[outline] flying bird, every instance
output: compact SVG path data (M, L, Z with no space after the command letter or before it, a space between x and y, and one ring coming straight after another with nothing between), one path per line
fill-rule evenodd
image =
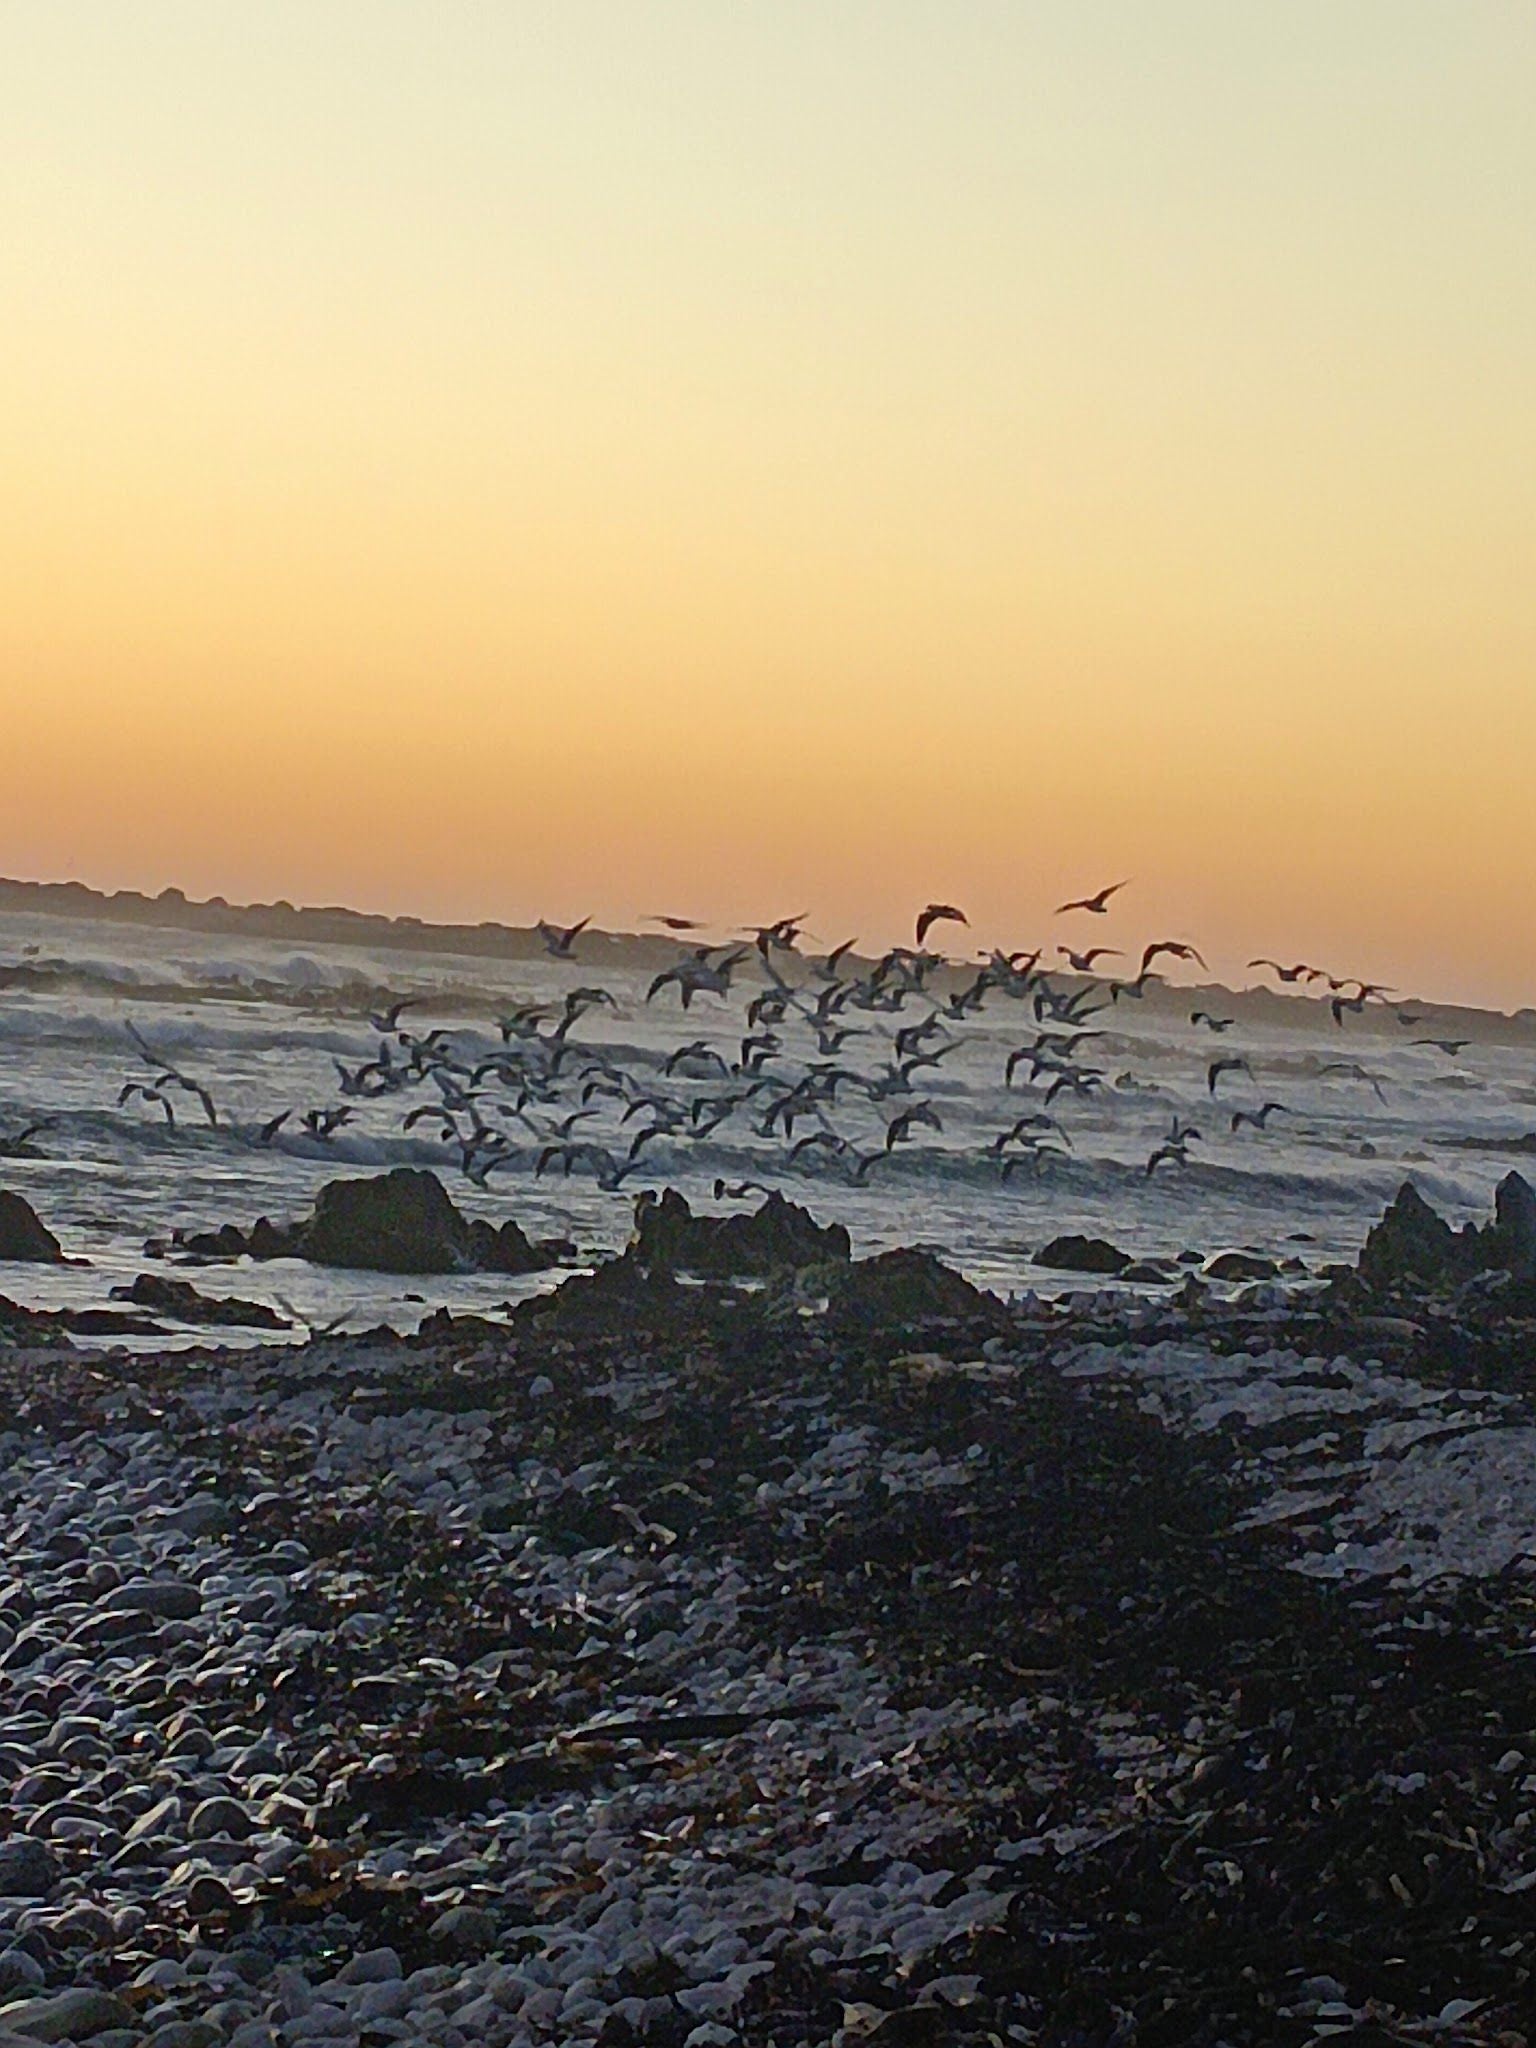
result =
M1093 894L1080 899L1075 899L1059 906L1054 914L1060 915L1079 909L1095 914L1106 914L1109 899L1129 884L1130 877L1126 879L1106 886Z
M931 902L918 915L915 926L916 945L921 949L928 932L935 923L942 920L953 921L968 926L968 918L962 910L954 906Z
M909 1140L914 1126L924 1124L938 1132L944 1129L940 1118L930 1103L920 1102L896 1115L887 1126L883 1147L888 1154L896 1145Z
M1322 978L1322 970L1301 962L1287 966L1272 959L1261 957L1248 961L1248 967L1270 967L1284 984L1293 984L1301 979L1312 980Z
M1270 1116L1277 1113L1289 1115L1294 1114L1286 1105L1276 1101L1266 1101L1255 1111L1238 1110L1233 1113L1230 1120L1231 1130L1235 1133L1246 1123L1258 1129L1265 1129Z
M1372 1087L1379 1100L1385 1103L1386 1098L1380 1077L1372 1073L1357 1062L1334 1061L1323 1064L1318 1070L1320 1075L1337 1074L1364 1081Z
M1096 960L1102 957L1123 957L1121 949L1109 947L1095 947L1079 953L1067 945L1057 945L1057 953L1066 958L1073 970L1079 973L1091 973Z
M1145 979L1152 962L1162 954L1187 962L1192 961L1208 972L1208 966L1202 955L1191 945L1175 940L1167 940L1151 943L1143 950L1139 970L1139 978Z
M385 1036L398 1030L399 1020L406 1009L420 1006L424 998L417 996L394 1000L381 1010L369 1013L368 1021L377 1032Z
M568 928L558 927L545 920L539 920L536 928L550 957L561 959L572 959L575 939L587 928L591 921L590 915Z
M1229 1055L1219 1057L1211 1062L1207 1069L1207 1079L1208 1091L1211 1095L1215 1094L1218 1083L1224 1073L1240 1071L1252 1078L1252 1070L1247 1060L1243 1056Z

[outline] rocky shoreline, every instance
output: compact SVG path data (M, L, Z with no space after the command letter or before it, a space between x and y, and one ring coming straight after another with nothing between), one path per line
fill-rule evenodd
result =
M271 2043L734 2043L1420 2041L1519 2043L1531 1998L1536 1841L1528 1653L1536 1567L1536 1441L1527 1388L1536 1324L1464 1270L1330 1290L1162 1305L1109 1294L1005 1306L916 1253L862 1261L778 1216L812 1263L746 1291L676 1277L699 1225L672 1205L644 1220L631 1254L496 1323L442 1315L421 1332L259 1350L92 1356L1 1338L0 2041L72 2040L110 2048L268 2048ZM1436 1371L1435 1320L1448 1314L1503 1374Z
M1159 1312L1100 1295L1056 1311L1010 1308L898 1259L857 1263L806 1268L825 1291L683 1287L660 1269L572 1281L504 1326L444 1316L419 1335L144 1358L3 1350L5 1590L0 1595L0 2038L190 2048L309 2042L691 2042L1237 2042L1320 2038L1518 2043L1536 1942L1525 1893L1536 1881L1528 1663L1536 1502L1503 1514L1506 1544L1442 1560L1425 1528L1448 1451L1463 1469L1532 1461L1525 1393L1437 1387L1388 1360L1332 1352L1314 1300ZM1395 1506L1381 1473L1420 1475Z

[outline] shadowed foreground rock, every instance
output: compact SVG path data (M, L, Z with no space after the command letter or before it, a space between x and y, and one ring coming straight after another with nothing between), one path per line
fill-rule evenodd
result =
M46 1227L26 1200L12 1191L0 1190L0 1261L39 1263L63 1263L63 1255L59 1242Z
M829 1274L827 1314L830 1328L839 1335L852 1335L877 1327L904 1329L935 1322L988 1322L1002 1315L1001 1303L929 1253L902 1248L851 1263L844 1271Z

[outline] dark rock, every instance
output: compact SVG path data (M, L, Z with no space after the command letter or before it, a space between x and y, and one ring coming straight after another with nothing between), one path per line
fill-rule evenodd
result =
M995 1297L979 1289L929 1253L908 1249L897 1249L846 1266L824 1268L827 1290L827 1318L832 1330L855 1335L871 1327L914 1326L936 1320L995 1321L1002 1309Z
M63 1264L63 1254L59 1242L46 1227L26 1200L12 1191L0 1189L0 1261Z
M121 1613L135 1613L176 1620L189 1620L201 1612L202 1597L195 1585L179 1579L131 1580L105 1594L102 1605L110 1611Z
M265 1217L259 1217L252 1227L245 1247L255 1260L269 1260L298 1255L296 1230L290 1225L277 1225Z
M1279 1269L1274 1260L1262 1255L1236 1250L1230 1250L1214 1255L1205 1262L1202 1271L1205 1278L1225 1282L1264 1280L1276 1277Z
M509 1275L522 1275L545 1270L554 1262L549 1247L534 1245L514 1220L508 1219L498 1227L480 1219L467 1225L469 1250L473 1264L482 1270Z
M46 1898L62 1876L58 1863L44 1843L27 1836L13 1835L0 1841L0 1897Z
M0 1296L0 1342L46 1345L66 1345L68 1341L56 1313L28 1308L4 1296Z
M1117 1276L1133 1263L1130 1256L1107 1240L1070 1234L1054 1238L1035 1255L1034 1264L1053 1270Z
M1519 1173L1510 1172L1496 1190L1494 1221L1484 1227L1468 1226L1457 1232L1426 1203L1411 1182L1406 1183L1369 1236L1358 1263L1359 1278L1378 1292L1404 1285L1431 1287L1463 1283L1485 1273L1507 1273L1522 1291L1536 1286L1536 1192Z
M533 1244L513 1220L497 1225L463 1216L435 1174L426 1170L397 1168L382 1174L328 1182L320 1191L309 1219L285 1225L260 1217L247 1233L230 1224L215 1231L180 1235L173 1241L175 1250L205 1258L251 1257L258 1260L297 1257L325 1266L406 1274L443 1274L481 1270L516 1276L544 1270L559 1262L559 1247ZM197 1315L183 1319L230 1321L234 1318ZM184 1315L166 1299L164 1312Z
M725 1285L687 1285L669 1273L648 1271L626 1256L603 1263L590 1273L573 1275L551 1292L520 1303L511 1316L514 1327L537 1326L540 1330L567 1336L619 1336L639 1331L677 1337L702 1334L717 1327L740 1307L742 1296Z
M764 1277L773 1272L851 1259L851 1240L843 1225L820 1226L806 1209L771 1192L756 1212L695 1217L684 1195L669 1187L659 1196L646 1191L636 1201L636 1235L629 1254L647 1270L691 1273L705 1278Z
M1359 1259L1359 1275L1369 1285L1381 1290L1403 1282L1431 1284L1465 1276L1474 1267L1465 1241L1428 1204L1411 1181L1405 1182L1377 1225L1371 1230Z
M1510 1172L1496 1189L1494 1223L1482 1233L1480 1249L1486 1263L1507 1271L1520 1283L1536 1283L1536 1193L1519 1172Z
M467 1225L435 1174L425 1170L398 1168L378 1176L329 1182L319 1191L312 1216L299 1232L302 1255L315 1263L334 1267L404 1273L448 1273L464 1270L470 1263Z
M288 1321L266 1305L233 1298L216 1299L200 1294L190 1283L141 1272L132 1284L111 1289L113 1299L132 1303L186 1323L277 1329L289 1328Z
M1142 1260L1133 1262L1122 1269L1118 1277L1127 1282L1148 1285L1171 1284L1178 1276L1177 1269L1162 1260Z

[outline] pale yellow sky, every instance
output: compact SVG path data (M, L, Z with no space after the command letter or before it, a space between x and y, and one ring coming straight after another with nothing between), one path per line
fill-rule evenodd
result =
M473 917L771 916L808 904L824 937L890 938L931 895L966 903L982 941L1026 942L1059 895L1134 872L1126 932L1197 937L1229 971L1253 953L1298 950L1429 992L1536 1002L1532 787L1536 785L1536 123L1536 16L1527 6L1390 0L918 3L914 0L406 5L394 0L22 0L0 13L0 378L0 871Z

